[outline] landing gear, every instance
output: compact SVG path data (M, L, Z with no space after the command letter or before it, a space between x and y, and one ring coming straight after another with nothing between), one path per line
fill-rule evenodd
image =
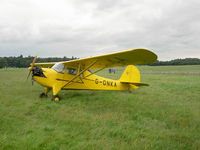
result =
M58 95L54 95L52 98L52 102L53 101L57 102L61 100L61 99Z
M58 92L62 89L57 86L52 87L54 88L48 88L50 87L46 88L48 87L45 88L45 92L44 92L40 94L40 98L44 98L48 97L48 95L49 91L53 90L53 96L51 100L57 102L61 100L62 99L58 96Z
M43 92L44 93L42 93L38 96L41 98L45 98L49 96Z
M45 88L45 92L42 93L38 96L41 98L47 98L48 96L48 92L52 89L50 88Z

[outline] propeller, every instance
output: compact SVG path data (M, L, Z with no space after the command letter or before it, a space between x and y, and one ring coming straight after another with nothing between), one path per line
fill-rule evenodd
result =
M32 70L33 72L33 68L35 64L37 57L38 56L35 56L30 66L31 67L28 67L29 72L27 78L28 79L31 73Z

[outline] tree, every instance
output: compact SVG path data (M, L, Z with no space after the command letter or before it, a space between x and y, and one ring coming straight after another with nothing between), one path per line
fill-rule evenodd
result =
M1 58L0 56L0 68L3 68L7 66L7 62L5 58Z

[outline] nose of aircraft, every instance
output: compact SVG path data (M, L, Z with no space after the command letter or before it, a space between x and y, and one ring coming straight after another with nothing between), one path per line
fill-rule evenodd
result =
M44 73L43 75L43 71L42 68L35 66L34 67L37 57L38 56L34 57L34 58L30 66L29 68L28 66L29 73L27 77L27 80L32 72L32 81L34 76L45 77Z
M45 77L43 73L43 72L42 68L35 66L37 67L33 67L32 72L32 76L34 76Z

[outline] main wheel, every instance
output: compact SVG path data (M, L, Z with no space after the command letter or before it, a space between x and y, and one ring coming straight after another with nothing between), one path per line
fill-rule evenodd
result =
M53 101L57 102L61 100L61 98L57 95L56 95L52 97L52 101Z
M43 93L42 92L39 96L40 98L44 98L48 97L47 94Z

